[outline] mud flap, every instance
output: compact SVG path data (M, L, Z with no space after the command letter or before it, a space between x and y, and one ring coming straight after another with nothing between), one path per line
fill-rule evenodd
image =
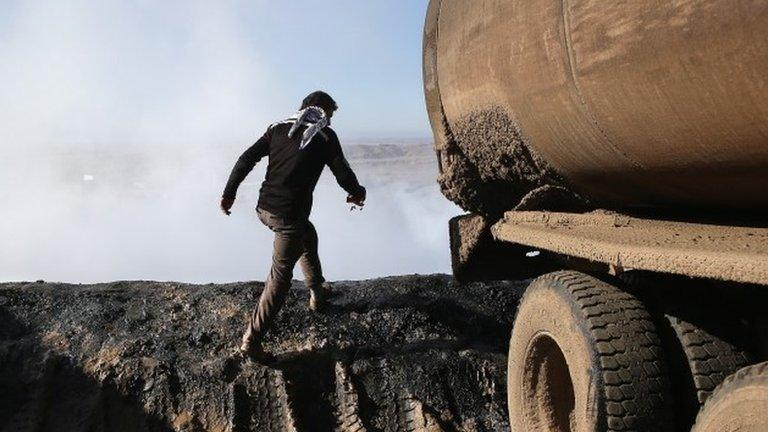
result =
M558 267L555 261L542 251L537 251L527 246L513 243L496 241L493 237L490 230L492 223L482 216L469 214L452 218L449 222L450 243L452 267L454 278L460 282L499 280L527 278L534 277L552 271Z

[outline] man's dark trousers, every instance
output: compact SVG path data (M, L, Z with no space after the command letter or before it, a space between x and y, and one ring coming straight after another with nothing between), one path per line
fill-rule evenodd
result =
M265 288L262 294L258 306L254 309L244 340L249 339L256 343L260 343L264 334L268 331L284 303L293 278L293 269L298 261L304 275L306 286L311 290L320 290L324 281L318 253L318 237L314 226L307 218L294 218L281 216L273 214L262 209L257 209L259 218L275 235L271 270L267 278Z

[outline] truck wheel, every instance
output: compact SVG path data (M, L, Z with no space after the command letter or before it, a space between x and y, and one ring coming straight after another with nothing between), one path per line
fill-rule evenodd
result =
M692 323L668 314L663 317L669 328L664 329L660 328L663 343L669 364L674 394L678 410L677 415L682 429L688 430L694 422L697 413L715 388L730 375L750 363L746 353L717 335L722 332L708 331Z
M700 409L711 393L724 379L750 363L749 356L743 348L745 330L738 318L723 311L722 303L734 298L730 295L723 296L720 285L708 285L700 281L693 282L688 279L637 271L621 274L621 279L626 283L630 291L643 298L656 323L669 369L678 430L690 430Z
M729 377L721 384L717 388L708 399L698 416L692 432L763 432L768 430L768 362L744 368Z
M513 431L563 431L584 432L623 431L671 431L669 385L665 365L661 357L660 342L650 316L640 301L631 295L609 284L579 272L561 271L541 276L531 284L521 301L510 341L508 365L508 402L511 426Z

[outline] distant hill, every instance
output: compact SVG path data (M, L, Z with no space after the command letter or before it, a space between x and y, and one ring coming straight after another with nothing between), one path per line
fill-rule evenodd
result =
M435 155L432 144L381 143L383 144L352 144L344 146L345 155L350 159L391 159L414 158L434 158Z

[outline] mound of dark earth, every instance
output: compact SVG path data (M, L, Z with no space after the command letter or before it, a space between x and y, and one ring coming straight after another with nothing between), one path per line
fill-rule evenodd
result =
M151 282L122 282L94 285L74 285L43 283L0 284L0 431L13 431L495 431L508 429L504 378L506 345L517 302L525 282L455 285L447 275L395 277L361 282L339 282L331 305L322 315L307 311L307 290L298 282L265 345L279 360L270 367L238 360L231 355L241 333L244 320L264 286L260 283L193 285Z

